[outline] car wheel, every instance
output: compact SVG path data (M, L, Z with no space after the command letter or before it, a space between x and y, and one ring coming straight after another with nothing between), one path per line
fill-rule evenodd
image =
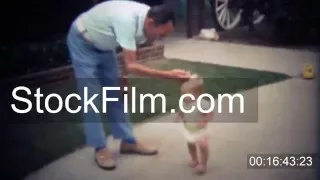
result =
M238 1L236 0L212 0L210 1L211 7L211 12L213 21L215 24L217 29L220 30L231 30L235 28L240 24L241 20L241 16L242 10L231 5L234 1Z

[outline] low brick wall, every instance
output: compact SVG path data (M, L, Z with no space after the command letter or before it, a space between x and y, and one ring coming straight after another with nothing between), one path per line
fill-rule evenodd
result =
M137 59L142 62L145 61L156 60L163 59L164 57L164 46L162 45L153 45L153 46L142 48L138 50L137 55Z
M160 44L156 44L158 45L146 46L148 47L139 48L137 51L137 60L142 63L142 62L156 60L160 60L164 58L164 46ZM120 60L121 66L123 63L123 57L122 53L119 53L118 58Z
M44 71L33 73L18 77L10 79L5 80L5 83L21 85L26 85L31 86L33 85L38 86L41 84L55 83L55 82L73 79L73 69L71 65L67 65L69 66L58 67L60 68L55 68ZM150 46L144 47L138 49L137 52L137 61L141 63L148 61L156 60L160 60L164 58L164 46L162 45L154 45ZM118 56L119 63L121 70L123 70L123 58L122 53L119 53ZM122 71L122 82L125 84L127 84L125 71Z

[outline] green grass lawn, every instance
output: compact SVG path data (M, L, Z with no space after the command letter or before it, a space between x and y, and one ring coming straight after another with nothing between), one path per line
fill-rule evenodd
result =
M80 115L74 115L64 112L57 114L38 114L32 113L27 115L15 116L20 118L20 122L25 120L25 124L8 125L5 135L6 139L5 144L5 155L8 160L6 167L8 172L21 172L25 174L37 169L50 162L78 148L83 146L84 142L83 132ZM207 92L215 96L220 93L233 93L263 85L278 82L290 78L290 77L284 74L222 66L185 61L173 59L155 63L148 63L149 66L162 69L168 69L177 68L186 69L205 77L205 87ZM177 108L179 93L179 84L174 81L136 78L132 78L129 82L131 86L137 87L137 93L163 93L167 98L167 109ZM66 95L71 92L75 92L74 81L70 81L57 84L44 86L40 88L47 93L57 93L61 95ZM144 121L148 118L161 114L159 101L156 101L156 113L150 113L150 101L144 101L145 113L141 113L131 114L131 120L135 123ZM29 124L26 122L37 122L37 124ZM105 126L106 132L108 132L107 126ZM139 107L139 102L135 105Z

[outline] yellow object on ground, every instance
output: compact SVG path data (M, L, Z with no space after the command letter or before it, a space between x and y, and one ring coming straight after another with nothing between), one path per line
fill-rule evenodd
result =
M315 77L315 73L314 70L313 65L309 64L305 64L307 65L304 65L303 71L303 75L302 73L304 79L313 79Z

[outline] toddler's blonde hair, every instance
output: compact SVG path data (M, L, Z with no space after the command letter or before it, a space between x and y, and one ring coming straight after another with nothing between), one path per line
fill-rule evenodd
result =
M180 92L183 93L190 93L199 95L203 93L204 89L203 88L203 79L199 76L197 74L193 74L190 79L184 82L180 87Z

